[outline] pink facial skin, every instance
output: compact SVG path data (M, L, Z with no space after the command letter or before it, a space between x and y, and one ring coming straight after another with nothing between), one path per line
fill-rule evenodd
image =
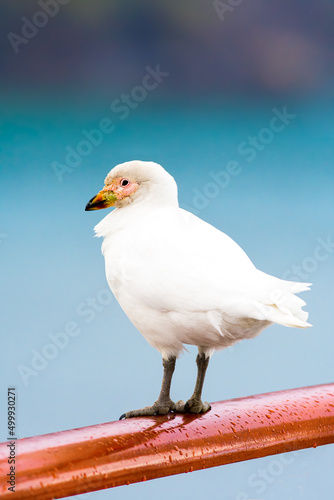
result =
M112 191L116 196L118 200L120 200L124 198L132 195L137 189L139 185L135 182L131 182L130 179L129 179L121 177L114 179L111 183L104 187L103 191ZM121 185L126 183L126 181L128 182L125 186Z

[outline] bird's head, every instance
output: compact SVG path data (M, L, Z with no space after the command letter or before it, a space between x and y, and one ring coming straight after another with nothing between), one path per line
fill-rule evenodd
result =
M87 203L85 210L88 211L101 209L111 207L115 207L119 208L135 201L155 200L159 205L164 204L172 204L177 203L177 189L176 184L172 176L158 164L152 162L135 160L118 165L111 170L105 179L105 185L103 189Z

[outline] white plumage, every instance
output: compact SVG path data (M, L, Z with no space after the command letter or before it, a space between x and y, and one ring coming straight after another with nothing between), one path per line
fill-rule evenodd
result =
M179 355L185 344L197 345L208 357L217 349L225 348L240 340L254 337L273 322L285 326L306 328L311 325L307 322L308 314L301 309L306 303L295 294L309 289L309 284L285 281L259 271L240 247L228 236L189 212L179 208L176 182L161 166L152 162L132 161L116 166L106 177L106 187L117 193L116 210L110 213L95 227L96 235L104 238L102 249L105 258L106 274L109 286L125 313L150 344L161 352L164 359ZM123 195L120 182L125 180L136 186L130 196ZM115 188L115 179L121 179Z
M119 176L132 178L145 185L141 197L140 188L135 201L117 209L105 217L95 228L96 234L104 237L102 248L105 259L107 280L112 291L126 314L151 345L160 351L164 357L180 354L184 343L218 349L230 346L240 339L253 337L271 323L276 323L286 326L304 327L311 326L306 322L308 315L301 309L305 302L293 294L309 289L309 284L284 281L257 270L245 253L231 238L187 211L178 207L176 181L160 166L151 162L132 161L121 165L111 171L109 178Z

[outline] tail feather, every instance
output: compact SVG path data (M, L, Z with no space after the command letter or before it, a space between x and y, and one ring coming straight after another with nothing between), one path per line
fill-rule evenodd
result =
M301 308L306 305L306 302L294 294L309 290L312 284L308 283L302 283L285 281L276 278L275 282L271 282L270 291L266 300L261 304L260 309L262 312L262 318L267 320L284 326L291 327L307 328L313 326L307 322L309 314Z
M292 281L279 280L284 284L285 284L288 289L293 293L300 293L304 291L309 291L313 283L290 282Z

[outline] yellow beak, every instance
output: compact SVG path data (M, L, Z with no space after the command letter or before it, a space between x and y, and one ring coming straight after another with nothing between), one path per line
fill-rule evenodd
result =
M85 208L85 211L97 210L107 208L113 206L117 200L117 197L113 191L109 190L104 189L102 190L94 197L88 202Z

